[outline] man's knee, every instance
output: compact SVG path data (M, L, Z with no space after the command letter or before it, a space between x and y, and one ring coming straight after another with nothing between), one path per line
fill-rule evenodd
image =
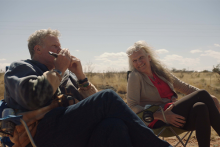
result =
M125 134L128 133L128 129L126 124L120 119L116 118L107 118L103 120L98 124L98 125L93 133L97 135L98 133L99 135L102 134L104 136L109 136L111 134L117 135L121 135L125 133Z
M107 90L103 90L99 92L100 96L99 98L107 100L116 100L120 98L121 99L117 94L116 92L110 89L105 89Z
M114 129L112 128L121 129L127 129L127 127L125 123L120 119L116 118L107 118L105 119L99 124L103 127L109 128Z
M119 131L122 130L120 131L124 130L124 131L128 129L126 124L124 123L125 122L120 119L115 118L111 118L109 121L112 127L113 128Z

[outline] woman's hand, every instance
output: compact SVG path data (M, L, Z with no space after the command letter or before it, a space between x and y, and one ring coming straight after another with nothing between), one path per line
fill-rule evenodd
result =
M75 74L78 79L81 80L85 79L85 76L83 72L81 63L80 59L76 58L76 57L71 55L71 61L69 66L68 69Z
M174 105L173 103L172 105L168 106L170 107L166 109L164 113L165 113L165 115L167 122L168 123L176 127L183 127L186 122L184 117L176 114L171 111L173 109ZM163 118L162 122L163 121L165 122L164 118Z

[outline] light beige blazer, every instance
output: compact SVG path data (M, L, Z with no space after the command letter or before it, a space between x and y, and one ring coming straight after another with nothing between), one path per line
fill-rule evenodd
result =
M129 107L136 113L137 113L143 110L145 105L148 104L153 105L151 104L159 105L163 107L167 103L172 101L170 100L165 98L161 98L157 89L153 84L146 74L142 73L139 72L135 70L136 71L131 72L129 76L127 90L127 102ZM187 95L195 91L199 90L199 89L190 85L186 83L185 83L173 75L173 83L171 83L164 78L162 77L157 74L158 77L168 84L172 91L176 94L173 95L177 98L177 95L175 91L175 90Z

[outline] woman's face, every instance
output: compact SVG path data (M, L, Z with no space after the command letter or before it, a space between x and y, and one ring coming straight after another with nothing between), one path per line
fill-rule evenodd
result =
M151 73L151 67L150 65L151 57L148 55L147 54L143 49L138 50L140 51L135 52L130 56L129 57L131 60L133 64L134 68L140 72L145 73Z

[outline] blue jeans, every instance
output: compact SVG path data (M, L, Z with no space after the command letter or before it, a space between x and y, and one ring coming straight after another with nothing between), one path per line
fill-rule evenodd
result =
M96 147L164 147L172 147L166 142L161 140L157 137L154 134L137 116L124 102L114 91L110 90L104 90L93 95L85 99L74 105L72 105L66 108L62 107L59 107L48 112L45 116L40 122L38 126L36 134L34 138L35 142L38 147ZM27 146L31 146L30 144Z

